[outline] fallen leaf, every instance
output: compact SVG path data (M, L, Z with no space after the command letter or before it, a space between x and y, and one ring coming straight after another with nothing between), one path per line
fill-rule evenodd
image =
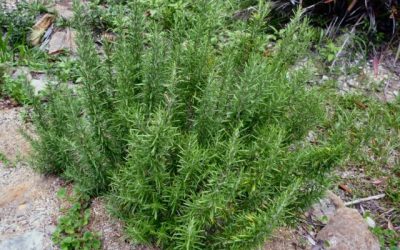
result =
M373 65L375 79L377 77L379 72L380 56L376 55L375 54L373 61Z
M368 108L368 105L365 104L359 101L355 101L356 106L359 107L359 108L364 110Z
M382 184L383 181L378 179L373 181L372 182L373 185L378 185Z
M339 184L339 188L344 191L348 193L352 193L352 191L347 185L343 184Z

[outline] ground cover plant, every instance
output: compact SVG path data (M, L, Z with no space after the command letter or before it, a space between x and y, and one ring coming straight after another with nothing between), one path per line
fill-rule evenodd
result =
M76 183L82 191L90 195L105 194L109 199L112 212L125 221L128 235L136 242L155 244L166 249L234 249L253 248L262 244L275 227L293 221L295 214L308 206L322 194L329 182L329 172L341 159L343 147L334 135L316 145L305 140L309 131L317 128L325 119L325 110L317 93L305 85L311 75L305 67L295 68L294 64L307 53L315 34L299 11L285 28L272 34L266 33L269 8L262 0L248 21L232 20L233 13L239 8L236 1L187 1L162 7L145 2L132 0L120 14L116 41L103 40L104 54L98 55L88 27L90 22L84 13L85 8L76 3L79 54L78 67L82 86L72 90L62 83L49 86L47 99L34 98L33 105L34 110L33 119L38 137L31 140L35 151L36 168L42 172L59 174ZM161 7L168 11L161 15L154 11ZM267 48L270 42L276 43L273 49Z
M94 250L102 248L98 233L88 230L87 227L90 220L90 210L88 207L90 204L90 198L88 195L80 193L78 190L74 190L69 196L67 189L63 188L58 191L57 196L69 205L63 208L65 214L59 218L57 227L52 236L53 242L58 245L59 245L62 250L77 249Z

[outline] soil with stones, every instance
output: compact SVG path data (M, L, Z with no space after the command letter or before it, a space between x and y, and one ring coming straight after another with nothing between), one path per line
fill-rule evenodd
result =
M27 162L30 151L29 142L21 135L21 130L32 133L30 127L21 118L22 109L17 107L8 100L0 100L0 154L0 208L0 250L44 250L59 249L52 244L51 236L56 227L58 217L62 215L60 211L61 201L57 198L56 193L65 183L59 178L52 176L43 176L33 171ZM123 233L122 224L107 214L104 203L100 199L95 199L92 204L92 216L91 229L100 232L104 249L111 249L122 250L135 249L122 237Z

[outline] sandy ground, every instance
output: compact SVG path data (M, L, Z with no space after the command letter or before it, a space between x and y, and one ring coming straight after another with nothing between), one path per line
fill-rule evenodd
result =
M0 110L0 152L6 159L2 159L0 165L0 249L17 249L16 243L31 242L35 249L40 246L43 249L54 249L51 240L51 234L55 228L56 223L56 219L59 213L59 202L56 197L57 190L60 186L60 182L57 178L51 177L45 177L33 172L33 170L27 166L26 160L30 150L29 144L19 131L27 129L22 120L20 108L4 108Z
M61 202L57 197L57 191L66 184L60 179L53 176L44 176L34 172L27 162L30 150L30 145L20 133L21 129L30 131L28 126L24 124L21 114L23 110L12 105L0 105L0 152L6 159L0 158L0 250L19 250L23 249L36 250L44 250L59 249L52 244L51 235L56 228L58 217L62 215L60 211ZM122 250L137 249L129 244L123 236L123 227L121 223L107 214L104 201L98 198L93 200L91 208L92 214L90 229L100 233L103 243L103 249Z

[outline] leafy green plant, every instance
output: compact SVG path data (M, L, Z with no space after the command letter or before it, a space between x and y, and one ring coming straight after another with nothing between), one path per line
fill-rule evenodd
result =
M3 76L4 82L4 83L0 85L0 93L13 99L18 103L22 105L27 105L32 103L32 88L29 84L24 77L22 77L15 79L9 76L4 75L6 76Z
M44 7L39 3L29 3L24 0L20 1L17 1L15 9L9 10L6 9L3 2L0 5L0 28L5 30L7 32L8 40L10 46L25 45L27 41L27 37L29 32L33 25L37 16L44 11Z
M338 47L335 43L331 41L332 42L327 43L323 48L321 48L319 52L323 59L327 61L327 62L331 62L334 61L337 56L338 52L340 51L340 47Z
M88 5L88 25L96 32L102 32L108 30L112 30L117 27L119 22L123 21L123 15L120 15L121 11L126 14L128 11L124 6L124 4L120 3L113 2L110 4L102 3L105 1L99 0L91 0Z
M397 250L399 246L398 245L399 241L400 243L400 235L394 230L389 229L385 229L381 227L374 227L376 228L372 228L371 230L378 238L382 248L384 249Z
M141 243L154 244L165 249L246 249L259 247L276 227L295 220L295 216L323 194L330 180L329 172L342 158L342 144L333 137L315 144L306 141L307 133L323 123L325 114L319 94L303 84L312 76L305 67L294 68L295 63L308 52L314 33L299 11L288 26L272 35L266 33L269 8L262 0L248 21L235 21L231 18L238 7L237 1L196 1L179 2L185 6L174 6L167 25L161 20L146 13L150 3L141 1L130 1L126 7L129 11L119 13L126 22L119 22L116 28L117 40L104 43L105 57L99 57L88 27L90 23L83 7L76 3L75 20L78 32L78 66L82 87L75 91L68 89L65 84L50 86L46 104L35 99L33 120L39 137L31 140L35 150L36 168L45 173L55 173L75 182L87 195L107 193L113 213L125 221L128 236ZM276 46L266 53L267 47L273 36Z
M1 151L0 154L0 163L4 164L5 166L9 166L10 164L10 162L5 155L5 153L4 155Z
M10 52L8 39L9 39L7 35L0 37L0 63L1 65L5 63L10 62L13 58L13 54ZM2 73L1 70L0 73Z
M72 250L85 249L89 250L101 249L101 243L98 234L90 231L86 229L90 219L90 209L88 208L89 202L89 197L76 191L72 196L68 196L65 188L59 190L57 194L59 198L64 200L70 203L70 207L66 209L63 216L59 218L58 224L56 229L52 236L53 242L57 245L59 245L62 250Z
M55 63L52 69L51 69L60 81L65 82L69 81L76 82L78 81L79 75L78 69L76 64L76 60L68 57L61 57L58 62Z

